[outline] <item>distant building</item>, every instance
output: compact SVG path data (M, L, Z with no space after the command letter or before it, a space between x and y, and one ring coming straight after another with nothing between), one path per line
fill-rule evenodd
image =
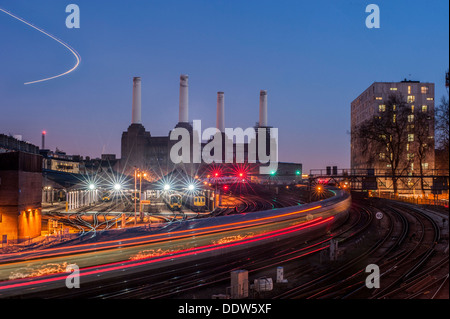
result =
M20 151L28 153L37 154L39 154L39 147L30 143L23 141L22 140L22 135L8 136L4 134L0 134L0 153L10 152L15 151Z
M416 111L427 112L430 116L431 120L430 125L431 133L429 137L433 146L422 166L427 172L435 168L434 150L434 116L435 100L434 102L435 90L434 83L422 83L418 81L410 81L406 80L399 82L375 82L371 85L353 101L351 103L351 131L354 132L359 125L383 112L386 106L386 102L391 94L399 94L404 97L412 112ZM385 161L379 160L382 156L389 156L389 154L368 154L363 151L357 139L352 133L351 142L351 169L356 170L373 169L381 173L389 171L389 167ZM418 174L418 163L415 160L410 163L409 175ZM416 141L413 134L408 134L407 149L414 149ZM413 126L414 122L413 115L410 119ZM411 153L406 156L413 156Z
M57 150L55 152L48 150L40 150L40 154L44 157L43 165L43 169L48 170L57 171L76 174L80 174L80 163L81 157L77 155L74 156L68 155L64 152Z

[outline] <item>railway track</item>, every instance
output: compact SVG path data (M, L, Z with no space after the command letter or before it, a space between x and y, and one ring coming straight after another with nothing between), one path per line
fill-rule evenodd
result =
M429 292L430 287L434 286L436 290L433 296L435 297L446 283L448 284L448 253L440 253L436 250L436 246L440 239L440 229L434 218L419 209L394 203L387 203L383 202L370 207L374 211L383 211L385 218L384 229L379 240L358 255L334 268L331 272L326 272L321 276L278 295L277 298L307 298L311 299L340 298L384 299L389 298L415 298ZM380 289L371 290L366 287L365 280L367 274L364 268L369 264L377 264L381 270L380 279L381 285ZM434 271L443 271L444 275L429 275Z

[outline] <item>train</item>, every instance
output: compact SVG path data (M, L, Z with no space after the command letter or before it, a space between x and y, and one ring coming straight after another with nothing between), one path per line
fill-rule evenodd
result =
M175 194L175 193L167 196L166 201L167 204L171 210L177 210L181 211L182 203L182 196L179 194Z
M203 212L207 210L206 205L206 197L203 195L189 195L185 194L184 196L178 193L173 193L164 196L164 200L169 208L172 210L181 210L183 205L195 212Z
M188 206L192 211L197 212L204 212L207 210L206 203L206 197L203 195L195 195L193 196L187 196L185 197L186 201L186 206Z

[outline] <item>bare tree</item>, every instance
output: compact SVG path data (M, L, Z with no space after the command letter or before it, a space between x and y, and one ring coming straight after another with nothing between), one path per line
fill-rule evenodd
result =
M437 146L436 153L436 163L439 168L444 169L448 169L449 165L449 100L448 96L449 80L449 73L447 70L445 83L447 90L447 96L442 96L440 104L436 108L436 126L435 124Z
M372 118L364 122L355 129L352 133L367 161L367 165L377 164L381 167L385 167L389 171L392 178L394 195L398 195L398 181L400 176L404 175L410 166L412 159L408 156L407 147L410 132L408 132L408 116L411 115L411 108L406 102L401 94L391 94L387 100L383 108Z
M409 130L410 134L413 134L413 142L409 144L410 151L412 151L414 158L419 167L420 183L422 194L425 197L424 176L424 172L425 164L430 157L431 153L434 152L434 140L433 136L434 118L432 115L432 110L424 109L417 109L410 114L408 119L409 125Z
M449 100L447 96L442 96L440 105L436 109L436 126L438 146L441 149L449 150Z

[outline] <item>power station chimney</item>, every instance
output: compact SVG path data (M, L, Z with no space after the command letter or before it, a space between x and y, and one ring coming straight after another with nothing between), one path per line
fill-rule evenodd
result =
M41 147L42 145L41 149L45 149L45 139L46 131L44 131L46 130L42 131L42 143Z
M181 75L180 78L180 85L179 106L179 123L187 123L188 121L188 75Z
M134 77L133 80L133 86L132 107L132 124L142 124L141 119L141 78L139 77Z
M267 91L265 90L261 90L260 92L260 96L259 115L259 127L267 127L268 123L267 116Z
M217 112L216 123L216 127L219 131L223 133L225 130L225 123L224 96L224 92L217 92Z

